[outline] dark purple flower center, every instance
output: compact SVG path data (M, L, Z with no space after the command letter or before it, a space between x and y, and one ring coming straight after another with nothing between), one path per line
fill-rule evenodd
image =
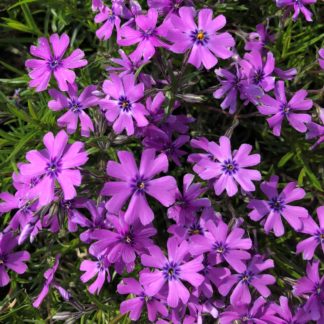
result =
M249 285L251 281L253 278L253 273L250 271L246 271L241 274L240 274L239 278L242 283L246 283L244 284Z
M194 223L189 227L188 231L189 235L203 235L203 229L197 221L196 223Z
M322 287L321 287L320 283L317 282L314 286L314 289L313 290L316 295L320 295L322 291Z
M324 244L324 230L320 230L316 233L316 237L319 242L319 243Z
M243 322L247 322L251 320L252 320L252 316L249 314L244 315L241 319L242 321Z
M195 44L204 45L206 45L207 44L209 40L209 36L208 35L205 31L196 29L197 30L191 31L190 36L192 40Z
M140 176L139 176L133 180L131 186L132 187L134 192L139 193L143 193L145 192L148 185L148 181L142 177Z
M35 187L39 182L40 178L39 180L39 177L34 177L30 180L29 187L31 188Z
M170 262L169 262L162 268L162 272L165 279L168 280L178 280L180 273L180 268L178 264L176 262L172 261Z
M142 35L143 39L147 39L146 40L150 38L151 37L153 37L156 33L156 32L155 28L152 28L144 31L142 31Z
M122 238L122 242L127 244L131 246L133 246L135 242L134 237L133 231L131 229L129 232L125 233L123 237Z
M71 99L70 101L69 99L68 108L74 113L80 113L82 109L82 107L81 103L80 103L75 99Z
M48 60L47 63L48 66L51 71L55 71L57 68L61 66L61 59L59 58L52 58Z
M72 203L71 200L63 200L61 201L61 205L64 209L68 210L72 207Z
M100 271L105 271L106 269L106 268L103 257L101 256L99 256L98 259L97 263L97 267L99 270Z
M280 108L280 111L283 115L288 116L288 113L289 115L291 109L289 105L285 103L286 104L282 104Z
M285 204L283 199L278 197L272 197L268 202L269 205L271 209L277 212L281 212L285 207Z
M262 69L258 69L253 76L253 83L257 85L264 79L264 71Z
M227 250L227 246L226 243L220 242L215 242L213 247L214 247L215 252L219 254L223 255L225 254Z
M53 160L50 161L52 162L47 163L46 171L49 176L53 178L56 178L61 171L61 162L60 160L56 161L55 159Z
M125 112L129 112L131 110L132 106L131 102L126 98L128 97L122 96L121 96L118 101L119 108Z
M238 170L238 165L236 161L234 160L229 159L224 161L223 162L221 166L223 172L228 175L232 175L236 173Z

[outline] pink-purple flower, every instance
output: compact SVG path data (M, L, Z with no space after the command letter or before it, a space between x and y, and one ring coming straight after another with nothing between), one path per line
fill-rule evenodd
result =
M116 15L114 11L107 6L103 5L99 7L99 12L95 17L95 23L100 23L104 22L102 26L96 31L96 36L101 40L107 40L111 37L114 27L116 27L118 33L120 26L120 18Z
M233 55L231 48L236 44L233 38L228 32L220 33L217 32L226 25L226 19L222 14L213 19L213 13L211 9L201 9L198 13L198 26L195 21L195 9L191 7L181 7L179 10L179 15L173 14L170 18L173 27L168 26L167 37L173 44L169 48L172 52L179 53L183 53L189 50L191 52L187 61L199 69L202 64L206 69L210 69L216 65L219 60L216 58L227 59Z
M294 21L296 21L300 13L302 13L307 21L311 22L312 20L312 12L305 6L316 3L317 0L276 0L276 3L279 8L285 7L289 10L293 10L294 12L293 17L292 17Z
M30 53L39 59L28 59L25 64L28 69L30 69L29 76L32 79L29 84L31 88L36 88L37 93L46 90L50 81L52 74L55 78L61 91L68 91L68 83L74 83L76 76L72 69L83 67L89 63L84 58L84 52L79 49L74 50L70 55L65 58L63 57L68 47L70 40L68 34L63 34L60 36L57 34L52 34L49 39L51 46L46 38L42 37L38 39L38 46L31 46Z
M324 48L321 48L318 53L319 54L319 58L318 61L319 59L319 64L322 70L324 70Z

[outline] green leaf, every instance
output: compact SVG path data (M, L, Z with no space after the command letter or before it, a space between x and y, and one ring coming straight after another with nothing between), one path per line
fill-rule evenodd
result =
M280 168L284 166L294 155L296 153L292 152L289 152L287 153L282 157L278 163L278 167Z

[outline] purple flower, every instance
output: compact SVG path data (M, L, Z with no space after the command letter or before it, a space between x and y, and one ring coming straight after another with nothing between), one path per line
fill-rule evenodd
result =
M245 50L250 51L260 51L264 49L265 45L274 41L274 35L269 34L266 26L262 24L258 24L256 27L256 32L249 33L248 40L245 45Z
M92 0L92 11L94 11L94 12L98 10L104 6L103 1L101 0Z
M324 48L321 48L318 53L319 54L319 58L318 61L319 59L319 64L322 70L324 70Z
M311 263L307 263L306 274L308 275L299 279L294 287L293 292L295 296L302 296L304 295L308 297L303 309L309 316L309 320L316 321L321 324L324 320L324 306L323 302L324 298L324 275L320 279L319 272L319 260L315 260Z
M168 311L165 305L158 298L149 296L146 293L145 287L139 282L133 278L124 278L121 282L117 287L118 294L131 294L135 297L126 300L122 302L120 306L120 310L121 314L125 314L129 312L129 317L132 321L136 321L140 318L144 305L146 305L148 317L149 321L155 322L157 315L160 314L164 317L168 315ZM145 273L144 269L141 273Z
M233 37L228 33L215 33L226 25L226 19L222 14L213 19L213 13L211 9L201 9L198 14L198 27L194 20L195 10L191 7L183 7L179 9L179 16L175 14L170 17L173 27L168 30L167 37L173 44L170 48L171 51L177 53L183 53L190 49L190 55L187 61L199 69L202 63L206 69L210 69L216 65L218 61L217 57L224 59L230 58L233 54L231 49L235 44Z
M206 189L201 187L201 183L193 183L194 175L190 174L186 174L183 179L183 194L178 191L176 195L176 201L174 205L168 209L168 217L174 220L179 224L185 224L189 220L193 220L197 211L205 207L209 207L211 204L208 198L198 198L207 191Z
M249 263L246 270L238 272L237 274L233 274L224 278L222 283L219 285L218 290L222 296L227 296L231 289L236 283L236 286L232 292L230 297L230 301L232 305L243 304L249 304L251 301L251 296L249 288L254 287L263 297L267 297L272 293L267 286L275 283L276 279L272 275L266 274L260 274L265 270L270 268L274 268L274 262L270 259L264 260L261 255L255 255Z
M130 225L125 222L124 213L120 211L119 217L113 215L109 215L109 220L114 228L113 230L101 229L94 230L92 233L91 238L99 241L92 244L89 251L103 251L108 249L105 253L107 256L107 260L111 263L115 263L121 259L126 264L134 264L136 254L140 255L148 250L146 249L154 244L150 238L156 234L156 230L152 225L143 226L138 220L131 225Z
M171 13L178 12L179 8L180 8L185 5L185 6L189 6L193 5L193 4L192 0L148 0L147 3L150 8L154 8L162 15L168 15L168 17Z
M156 246L148 247L149 255L143 254L141 258L141 263L145 266L156 268L154 272L141 273L140 280L149 296L154 296L160 291L167 282L168 288L167 304L174 308L178 306L180 299L185 305L188 301L190 296L189 290L184 285L182 281L186 281L195 287L199 287L205 278L198 272L204 268L202 263L203 257L202 255L190 261L187 261L186 257L189 253L189 247L187 242L184 241L178 245L176 238L170 238L167 243L168 251L168 258L166 258L160 248Z
M312 20L312 13L307 9L305 5L309 5L317 2L315 1L317 0L276 0L276 3L279 8L284 7L288 7L289 10L294 10L293 20L296 21L301 11L307 21L311 22Z
M322 207L317 208L317 212L319 223L319 225L317 225L311 216L303 221L303 227L302 232L312 236L300 242L299 242L296 248L296 253L303 253L303 260L311 260L318 245L321 245L322 250L324 254L324 206L320 206Z
M250 84L253 84L261 87L264 91L268 92L274 88L275 81L275 77L272 76L275 66L275 60L273 54L270 52L267 53L266 61L264 62L262 58L262 54L258 51L253 51L244 55L244 59L240 60L239 63L242 68L243 74L247 76Z
M40 151L35 150L29 151L26 155L26 159L31 163L21 164L19 167L21 174L32 177L40 177L40 179L36 186L32 189L34 195L39 197L39 202L41 206L48 204L54 199L54 190L56 182L59 183L63 192L65 200L73 199L76 195L75 186L80 186L81 182L81 172L76 168L84 164L85 164L88 159L87 154L83 149L84 144L80 142L75 142L72 144L68 144L68 135L62 130L54 137L52 132L47 133L42 140L47 148Z
M260 163L260 154L254 154L250 155L252 148L252 146L248 144L242 144L239 149L232 154L230 139L225 136L220 136L220 145L218 145L214 142L209 142L208 147L209 150L216 161L213 161L208 158L202 158L194 167L194 171L198 173L203 180L216 179L214 183L214 188L216 195L220 195L225 190L230 197L236 194L238 190L236 182L247 192L254 191L255 187L252 180L261 181L261 175L259 171L255 170L246 169L246 167L254 166Z
M37 93L47 89L50 79L53 73L61 91L68 91L68 83L72 84L75 80L75 73L70 69L79 68L84 66L88 63L84 58L84 52L79 49L74 50L68 57L64 58L63 57L66 51L70 41L67 34L63 34L61 37L57 34L50 35L50 42L52 46L52 52L47 39L42 37L38 39L38 46L31 46L30 53L41 59L28 59L25 64L27 68L31 69L29 75L32 80L29 82L30 87L36 88Z
M18 242L16 237L11 232L1 233L0 231L0 287L6 286L10 281L9 274L8 276L7 270L12 270L18 274L22 274L26 272L27 268L25 262L30 260L30 254L26 251L13 252L14 248L17 246Z
M91 294L99 294L106 280L110 283L110 279L109 268L110 264L106 256L98 253L93 253L89 252L94 255L97 259L96 261L86 260L82 261L80 266L80 270L85 272L80 278L83 283L85 283L96 277L96 280L87 288Z
M287 70L283 70L277 67L275 67L274 72L280 79L285 80L293 80L294 78L297 74L297 70L296 68L292 68Z
M289 182L279 195L277 190L279 178L278 176L272 176L269 182L263 182L260 187L262 192L267 196L267 200L252 199L248 205L248 208L254 209L249 214L250 218L255 221L259 221L267 215L264 225L264 229L267 234L273 229L275 236L282 236L285 232L281 217L281 216L297 231L302 230L303 220L308 217L308 211L302 207L289 205L289 203L298 200L303 199L306 194L302 188L296 188L296 182Z
M69 300L71 296L69 292L67 291L56 282L55 278L55 274L57 270L59 263L60 255L56 255L55 262L53 267L46 270L44 274L45 282L43 287L40 293L36 299L33 303L33 307L38 308L39 308L41 304L47 295L51 287L52 287L56 288L64 300Z
M144 87L143 83L135 84L135 76L132 74L125 75L121 77L111 73L110 78L112 80L106 80L103 85L103 91L107 94L106 98L101 100L99 104L105 113L106 118L109 122L113 122L113 128L116 134L120 134L125 128L128 136L135 134L134 133L134 124L133 120L134 118L139 128L147 125L148 121L145 116L148 114L143 104L138 102L144 95Z
M307 129L306 124L311 121L311 116L307 114L295 113L296 112L308 110L312 108L313 104L312 100L304 98L308 95L306 90L300 90L295 93L291 99L287 102L285 91L284 81L277 81L274 92L276 100L268 95L264 95L261 99L260 106L258 106L259 112L264 115L274 115L266 120L272 129L275 136L280 136L282 123L284 119L287 119L290 125L299 132L305 133Z
M250 259L251 255L245 251L251 249L252 245L251 239L247 238L242 238L244 234L244 229L236 227L230 233L227 224L220 220L216 225L213 221L209 220L205 226L208 231L204 236L200 235L196 235L191 238L191 253L194 255L199 255L208 252L208 260L213 264L218 264L225 261L236 271L241 272L246 270L245 260Z
M50 89L49 94L54 99L48 102L48 106L51 110L55 111L59 111L63 109L69 110L57 120L58 126L63 127L67 127L67 133L71 134L75 132L77 128L78 122L80 119L81 129L81 135L84 136L89 137L90 131L94 131L94 127L92 121L88 115L86 114L84 110L90 107L98 104L98 98L91 93L96 90L96 86L92 85L87 87L78 96L78 89L76 84L69 84L67 93L69 97L67 97L62 93L55 89Z
M283 322L278 318L274 316L274 311L263 297L259 297L254 301L253 305L249 306L248 304L242 304L229 306L224 312L220 314L220 324L230 324L238 321L241 323L254 324L265 324L269 323L274 324L283 324Z
M95 23L100 23L104 22L104 23L96 32L96 36L101 40L107 40L111 37L114 27L116 27L118 33L120 26L120 18L116 15L114 11L109 8L108 6L103 5L99 7L99 12L95 17Z
M143 151L139 169L137 167L133 154L126 151L121 151L117 152L120 162L109 161L107 165L107 174L111 177L116 178L120 181L106 183L102 191L102 195L113 196L107 203L106 208L112 213L116 213L122 208L130 196L130 202L126 211L125 216L126 222L130 224L139 218L143 225L150 224L155 216L146 199L146 194L156 199L164 206L169 207L175 202L175 197L177 190L176 180L170 176L165 176L160 178L154 179L157 174L168 171L168 161L166 155L162 153L156 157L154 149L148 149Z
M272 303L270 307L276 314L280 316L280 319L283 319L275 323L282 324L293 324L304 323L301 319L297 314L294 316L289 306L288 299L287 297L283 296L282 295L279 299L280 304L279 305Z
M138 44L137 49L131 54L135 57L139 58L143 56L145 60L149 60L155 53L155 47L165 47L168 45L160 40L159 36L161 36L161 27L156 27L158 17L158 13L156 9L152 8L148 10L147 15L138 15L135 19L137 29L136 30L125 24L120 30L120 36L121 38L117 41L119 45L124 46L128 46Z

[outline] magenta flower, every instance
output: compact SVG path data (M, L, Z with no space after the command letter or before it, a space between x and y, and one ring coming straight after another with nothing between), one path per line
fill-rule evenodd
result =
M208 252L208 260L213 264L219 264L225 261L236 271L241 272L246 270L245 260L250 259L251 255L246 250L252 249L252 240L248 238L242 238L244 234L244 229L236 227L230 233L227 224L220 220L216 225L213 221L209 220L205 226L208 231L204 236L200 235L196 235L191 238L191 253L194 255L199 255Z
M179 8L183 6L189 6L193 5L193 1L191 0L148 0L147 3L150 8L155 8L161 15L165 15L169 16L171 13L178 12Z
M33 194L39 198L39 204L42 206L51 202L54 198L54 190L56 182L59 183L63 192L65 200L72 200L76 195L75 186L80 186L81 182L81 172L76 168L84 164L85 164L88 159L87 154L83 149L84 144L80 142L75 142L72 144L68 144L68 135L62 130L54 137L53 133L50 132L45 135L43 139L46 149L39 151L34 150L30 151L25 155L29 163L19 165L19 167L21 174L32 177L40 177L40 180L32 190Z
M299 279L294 287L293 292L295 296L307 296L307 300L304 306L303 305L303 309L309 316L309 320L316 321L321 324L324 320L324 306L323 302L324 298L324 275L320 279L319 272L319 266L320 262L317 260L307 264L306 273L308 275Z
M118 294L131 294L135 297L123 301L120 305L120 310L121 314L125 314L129 312L129 318L133 321L137 321L140 317L144 306L146 306L149 321L155 322L157 315L160 314L164 317L168 315L168 311L165 305L158 298L149 296L146 293L145 287L139 282L133 278L124 278L121 282L117 287ZM145 273L144 269L141 273Z
M262 54L258 51L253 51L244 55L244 59L240 60L239 63L242 68L243 74L247 76L249 83L259 86L265 91L267 92L273 89L275 84L275 77L271 75L274 73L275 63L275 59L272 53L270 52L267 53L266 61L263 63Z
M60 255L56 255L55 262L53 267L46 270L44 274L45 282L43 287L40 293L33 303L33 307L38 308L39 308L41 304L49 292L50 288L56 288L64 300L69 300L71 296L70 293L57 283L55 279L55 274L59 265L59 263Z
M262 24L258 24L256 27L256 32L249 33L248 40L246 43L244 49L248 51L260 51L264 49L265 45L266 45L273 42L274 40L274 35L270 35L268 31L266 26Z
M193 220L195 216L197 211L205 207L209 207L211 204L208 198L198 198L207 191L206 189L201 187L201 183L193 183L194 175L190 174L186 174L183 178L183 195L178 191L176 195L176 201L174 205L168 209L168 217L176 221L176 223L185 224L189 220Z
M170 176L165 176L160 178L154 179L157 174L168 171L168 161L166 155L162 153L156 157L155 151L151 149L143 150L139 170L137 167L133 154L126 151L119 151L118 155L120 163L113 161L109 161L107 165L107 174L111 177L116 178L120 181L106 183L102 191L102 195L113 196L107 203L106 207L110 213L118 213L130 196L131 198L125 214L125 221L131 225L138 217L144 225L151 223L154 217L153 212L148 203L146 198L146 194L156 199L164 206L169 207L174 203L177 190L176 180Z
M319 64L322 70L324 70L324 48L321 48L318 53L319 55Z
M110 75L111 80L106 80L103 85L103 90L107 95L107 97L99 102L100 106L105 113L106 118L109 122L113 122L113 128L116 134L120 134L125 128L128 136L135 134L134 133L134 124L133 120L134 118L139 128L147 125L148 121L145 116L149 114L142 103L137 102L144 96L144 87L143 83L135 84L135 76L131 74L120 77L114 74Z
M170 17L173 27L168 30L167 37L173 44L170 48L171 51L177 53L183 53L190 49L190 55L187 61L199 69L202 63L206 69L210 69L216 65L218 61L217 57L224 59L230 58L233 54L231 48L236 44L233 38L228 32L220 33L215 33L224 27L226 23L226 19L222 14L213 19L213 13L211 9L201 9L198 14L198 27L194 20L195 10L191 7L183 7L179 9L179 16L174 14Z
M283 7L287 7L289 11L290 10L294 10L293 20L296 21L301 11L307 21L311 22L312 20L312 15L311 11L307 9L308 8L304 5L309 5L317 2L315 1L317 0L276 0L276 3L279 8Z
M68 91L68 83L73 84L76 77L74 72L71 69L83 67L89 63L84 59L84 52L79 49L74 50L68 57L64 58L63 57L68 47L70 41L67 34L63 34L61 37L57 34L52 34L49 39L52 46L52 52L47 39L43 37L38 39L38 46L31 46L30 53L41 59L28 59L25 64L27 68L32 69L29 73L30 78L32 79L29 84L31 88L36 88L36 92L40 92L46 90L52 75L53 74L61 91Z
M309 238L302 241L297 244L296 251L298 253L303 253L303 260L311 260L318 245L321 245L322 250L324 254L324 206L320 206L322 207L317 208L317 212L319 223L319 225L317 225L311 216L303 221L303 227L302 231L303 233L311 235Z
M276 84L275 91L274 91L276 100L268 95L264 95L261 99L261 103L258 107L259 112L264 115L274 115L266 120L272 129L275 136L280 136L282 123L284 119L287 119L290 125L299 132L305 133L307 129L306 124L311 121L311 116L307 114L300 113L296 113L296 112L308 110L312 108L313 104L312 100L304 98L308 95L306 90L300 90L295 93L291 99L287 102L285 91L284 81L278 81Z
M254 191L255 187L252 181L257 181L261 180L261 175L259 171L255 170L246 169L246 167L254 166L260 163L260 154L254 154L250 155L252 148L252 146L248 144L242 144L239 149L232 154L230 139L223 135L220 139L220 146L214 142L211 142L207 145L209 150L216 161L213 161L208 158L202 158L194 167L194 171L198 173L203 180L216 179L214 183L214 188L216 195L220 195L225 190L230 197L236 194L238 190L237 183L247 192Z
M85 283L96 277L92 284L88 287L88 291L92 294L99 294L105 282L105 281L110 282L110 278L109 269L110 264L106 256L95 253L94 254L90 252L92 254L97 258L97 261L86 260L82 261L80 266L80 270L85 272L80 278L83 283Z
M250 218L255 221L259 221L267 215L264 225L264 229L267 234L273 229L275 236L282 236L285 232L281 217L281 216L297 231L302 230L303 220L308 217L308 211L302 207L288 205L294 201L299 200L304 198L306 194L302 188L297 188L295 182L289 182L279 195L277 190L279 177L275 176L272 176L269 182L263 182L260 187L262 192L267 196L268 200L264 200L252 199L248 205L248 208L254 209L249 214Z
M124 25L120 30L120 39L117 41L119 45L124 46L128 46L138 44L137 48L132 54L133 56L139 58L143 56L145 60L149 60L155 53L155 47L167 47L167 44L166 44L160 40L159 36L161 36L161 30L162 26L156 27L158 17L158 13L156 9L152 8L148 10L147 15L140 15L136 16L135 20L137 29L134 29L127 25Z
M81 129L81 135L84 136L89 137L90 131L94 132L94 127L92 121L88 115L86 114L84 110L90 107L98 104L98 98L92 94L96 90L96 86L92 85L87 87L78 96L78 89L76 84L69 84L67 93L69 97L67 97L62 93L55 89L50 89L49 94L54 99L48 102L48 106L51 110L56 111L67 109L68 111L57 120L58 126L63 127L67 127L67 133L71 134L75 132L77 128L78 122L80 119Z
M148 250L146 249L154 244L150 238L156 234L156 230L152 225L143 226L138 220L131 225L130 225L125 222L124 213L120 211L119 217L113 215L109 215L108 219L113 226L113 230L103 229L97 229L92 232L91 238L98 241L91 245L90 251L104 251L108 249L105 253L107 256L107 260L111 263L115 263L121 259L126 264L130 264L134 265L136 255L140 255Z
M249 304L251 301L251 294L249 288L254 287L258 291L260 295L264 297L268 297L271 293L271 292L267 286L275 283L276 279L272 275L266 274L260 274L265 270L270 268L274 268L274 262L270 259L264 260L261 255L255 255L249 263L246 270L231 275L224 278L222 283L218 286L219 293L223 296L227 296L231 289L236 283L236 286L232 292L230 297L230 301L232 305L243 304Z
M98 6L99 12L95 17L95 23L100 23L104 22L104 23L96 32L96 36L101 40L107 40L111 37L114 27L116 27L118 33L120 26L120 18L107 6L103 5L99 7Z
M7 272L8 270L12 270L18 274L22 274L26 272L27 268L25 262L30 260L30 254L26 251L13 252L14 248L17 246L18 242L16 237L11 232L1 233L0 231L0 287L6 286L10 282L10 278Z
M282 295L279 299L279 305L272 303L270 307L276 314L280 316L280 320L279 320L278 324L284 324L289 323L293 324L304 323L300 317L299 318L298 313L294 316L289 306L288 299L287 297L283 296Z
M182 281L186 281L195 287L199 287L205 278L198 272L204 268L202 263L203 259L202 255L190 261L185 258L189 253L189 248L188 244L185 240L179 245L176 238L170 238L167 243L168 251L168 258L166 258L160 248L156 246L152 246L148 248L150 255L143 254L141 258L141 263L145 266L156 268L154 272L141 273L140 280L149 296L153 296L160 292L164 285L167 283L168 289L167 303L169 306L174 308L178 306L180 299L185 305L188 301L190 296L189 290L184 285Z

